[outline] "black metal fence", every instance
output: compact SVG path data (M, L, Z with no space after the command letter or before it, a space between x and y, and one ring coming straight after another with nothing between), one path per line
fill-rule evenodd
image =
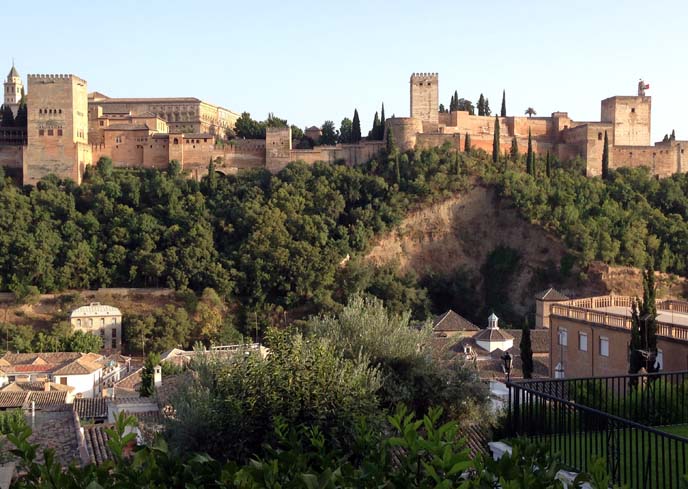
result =
M688 435L688 425L684 431L680 425L688 423L688 372L673 372L606 377L520 381L508 383L509 391L508 429L511 436L527 436L550 448L551 452L559 454L565 464L575 471L587 471L590 463L596 458L604 457L614 483L632 488L679 488L688 469L688 439L680 435L684 432Z

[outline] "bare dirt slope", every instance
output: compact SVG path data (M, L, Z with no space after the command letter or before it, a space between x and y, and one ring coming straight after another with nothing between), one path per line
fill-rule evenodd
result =
M642 281L640 273L637 269L596 264L584 273L576 269L567 277L552 281L543 277L545 271L557 270L567 250L563 243L540 227L525 220L508 202L498 198L493 188L477 185L469 191L409 214L395 231L380 237L367 256L368 261L375 264L398 262L402 272L413 271L421 277L432 273L445 275L462 266L478 277L488 254L501 244L516 249L521 253L520 267L509 286L509 297L515 311L524 313L533 306L533 294L552 285L572 296L596 295L610 293L636 295L641 293ZM681 297L686 291L685 279L663 275L660 281L662 292Z
M35 304L17 304L14 300L12 294L4 293L0 295L0 322L6 322L12 324L32 326L36 330L48 330L59 321L67 320L71 311L75 308L93 302L97 302L118 307L124 315L148 314L168 304L182 306L183 302L173 290L165 289L102 289L95 291L68 291L58 294L43 294Z

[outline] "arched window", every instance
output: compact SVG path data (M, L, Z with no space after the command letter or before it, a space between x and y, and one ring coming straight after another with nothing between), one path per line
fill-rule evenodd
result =
M178 139L179 138L174 138L173 143L173 144L177 145L175 144L179 144Z

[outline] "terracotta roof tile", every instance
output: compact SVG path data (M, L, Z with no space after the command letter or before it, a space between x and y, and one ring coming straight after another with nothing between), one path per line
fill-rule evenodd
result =
M79 398L75 399L73 405L75 410L81 419L107 418L108 414L108 403L107 399L101 397L99 398Z
M108 445L109 436L106 430L113 426L109 424L97 424L92 426L84 427L84 435L86 447L90 463L98 465L112 458L112 453Z
M569 298L555 289L554 288L550 288L546 290L538 293L535 297L536 300L553 301L562 301L569 300Z
M435 318L433 325L433 331L438 332L472 331L479 331L480 328L450 309L445 313Z
M29 392L0 392L0 409L17 408L21 408L28 396Z

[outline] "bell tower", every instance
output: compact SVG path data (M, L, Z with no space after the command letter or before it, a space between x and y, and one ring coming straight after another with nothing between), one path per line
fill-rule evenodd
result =
M16 116L19 104L22 96L23 86L20 76L13 63L11 69L4 84L4 92L3 103L11 107L15 116Z

